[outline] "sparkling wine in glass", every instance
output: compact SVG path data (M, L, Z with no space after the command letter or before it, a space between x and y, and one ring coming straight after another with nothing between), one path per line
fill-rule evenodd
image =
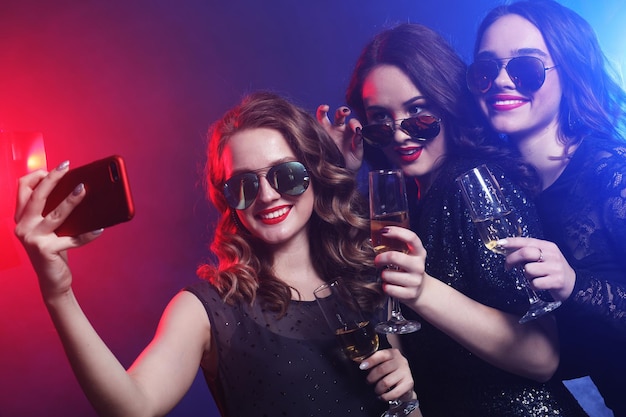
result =
M470 210L472 220L476 227L485 245L489 250L502 255L506 255L505 249L496 244L499 240L508 237L522 236L522 228L518 217L508 204L496 179L486 165L482 165L463 174L457 178L457 182L461 189L464 198ZM547 301L541 300L530 286L526 277L520 269L514 268L518 286L524 289L528 295L529 305L528 311L518 322L524 323L537 318L560 307L561 301Z
M384 236L380 231L386 226L396 226L409 228L409 220L405 181L401 170L378 170L369 172L369 199L372 243L374 250L378 253L389 251L396 251L407 253L408 249L404 242ZM417 321L408 320L403 317L398 300L390 298L391 307L390 320L376 324L376 330L381 333L394 334L403 334L415 332L421 328L421 324ZM390 264L387 268L396 268Z
M334 332L341 347L347 357L356 363L360 363L379 349L379 336L371 322L365 319L358 303L347 287L337 281L333 281L317 288L314 292L315 298L330 328ZM389 401L389 409L383 413L380 417L400 417L407 416L419 406L418 400L404 401L398 400Z
M395 239L391 239L384 236L381 232L382 229L388 226L397 226L407 228L409 228L409 223L408 210L405 210L394 213L371 216L371 236L374 249L378 254L387 251L397 251L407 253L408 249L404 243Z

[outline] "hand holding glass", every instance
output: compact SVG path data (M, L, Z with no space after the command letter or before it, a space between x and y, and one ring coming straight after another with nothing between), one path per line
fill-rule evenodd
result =
M385 237L381 232L384 227L395 226L409 228L408 206L404 178L401 170L378 170L369 172L369 198L372 244L376 252L396 251L407 253L408 249L405 243L397 240ZM381 333L405 334L417 331L422 327L418 321L409 321L403 317L399 303L395 298L391 298L391 320L377 324L376 330ZM392 265L387 268L394 268Z
M348 358L355 362L359 363L377 351L379 347L379 337L370 321L365 319L358 303L349 290L338 281L335 281L321 286L314 291L315 298L331 330L336 335L340 345ZM404 402L400 400L389 401L389 409L380 417L399 417L409 415L419 404L417 400Z
M516 214L509 206L496 179L486 165L482 165L465 173L457 178L457 182L461 189L464 198L470 210L472 221L476 226L483 241L487 248L496 253L506 256L506 251L496 243L500 240L509 237L521 236L522 229ZM524 323L537 318L560 307L561 301L547 301L541 300L530 286L526 277L521 269L515 268L518 278L518 284L527 291L530 306L528 311L518 322Z

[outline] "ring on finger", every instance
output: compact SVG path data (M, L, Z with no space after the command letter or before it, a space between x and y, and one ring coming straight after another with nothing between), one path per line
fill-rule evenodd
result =
M539 252L539 256L536 262L540 263L544 261L543 251L539 248L538 247Z

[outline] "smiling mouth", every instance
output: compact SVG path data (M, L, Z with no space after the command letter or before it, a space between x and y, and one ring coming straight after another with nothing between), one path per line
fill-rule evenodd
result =
M259 217L264 220L269 220L274 219L285 216L290 210L290 207L286 206L284 206L269 212L265 212L259 213Z
M395 150L399 157L401 161L406 162L412 162L418 159L421 154L423 147L412 147L408 148L396 148Z
M509 99L505 100L494 100L493 99L492 104L497 105L512 105L519 104L524 102L524 100L518 99Z
M529 100L522 97L511 97L493 96L487 100L488 105L492 108L496 110L510 110L515 109L526 104Z
M398 151L397 152L402 155L412 155L422 149L420 148L406 148L402 149L398 149Z
M264 210L257 214L257 216L262 223L269 225L271 225L279 223L286 219L290 212L292 207L293 206L285 205L272 209Z

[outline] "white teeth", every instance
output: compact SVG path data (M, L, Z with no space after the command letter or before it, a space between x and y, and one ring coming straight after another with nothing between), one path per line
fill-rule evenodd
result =
M495 103L495 104L500 105L509 105L521 103L524 101L520 100L497 100Z
M399 153L403 155L411 155L417 152L420 149L412 148L410 149L399 149L398 152Z
M266 214L260 215L261 218L266 219L271 219L279 217L283 215L289 211L289 207L284 207L280 209Z

